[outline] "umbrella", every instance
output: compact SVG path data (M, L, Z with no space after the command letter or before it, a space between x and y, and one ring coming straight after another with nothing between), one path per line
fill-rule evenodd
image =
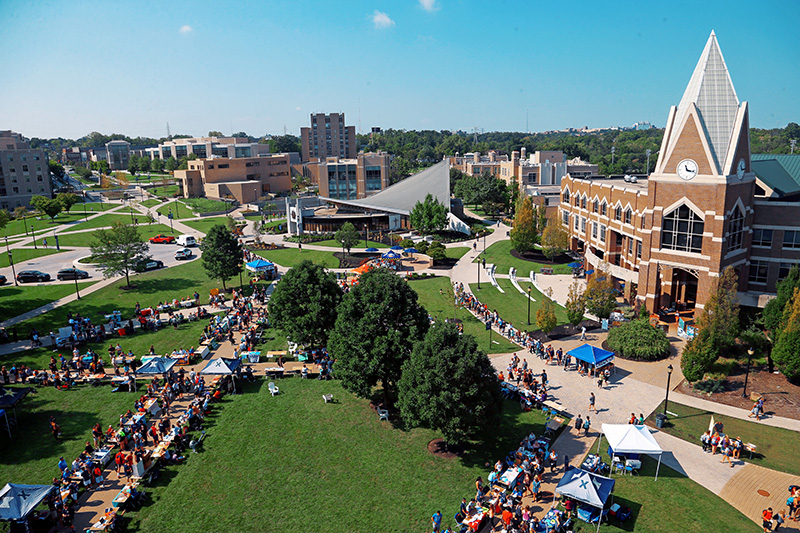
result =
M392 250L403 250L403 247L398 245L395 245L390 248Z
M400 255L399 254L395 252L390 250L382 255L383 258L390 259L396 259L400 257Z
M418 253L420 252L416 249L412 247L413 248L408 248L404 250L404 252L410 254Z
M582 267L582 263L578 262L572 262L571 264L570 262L567 266L571 268L578 268Z
M376 252L380 251L378 249L374 247L371 247L366 249L366 252Z
M594 269L592 269L585 272L586 275L590 275L594 273Z

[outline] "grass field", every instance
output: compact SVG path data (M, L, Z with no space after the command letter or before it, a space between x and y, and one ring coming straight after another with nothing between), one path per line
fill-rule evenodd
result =
M709 427L710 419L713 414L715 420L723 423L725 433L732 437L741 437L744 443L750 442L757 445L758 453L754 453L751 460L749 452L743 451L739 457L744 461L768 468L800 476L800 466L796 460L800 452L800 440L795 432L762 424L755 421L746 421L675 403L669 402L669 411L679 416L669 416L669 421L662 430L684 440L700 446L700 437ZM663 402L648 419L647 423L655 427L655 413L663 413Z
M204 234L207 234L213 226L220 224L225 225L227 220L227 218L223 216L219 217L213 217L196 220L189 220L182 223Z
M511 254L512 245L510 240L506 240L497 242L488 247L484 253L480 255L476 261L485 258L487 264L493 264L497 265L497 273L502 274L508 274L511 266L517 268L517 277L528 277L532 269L539 274L539 269L544 266L549 267L553 267L554 274L572 274L572 269L565 265L547 265L515 258Z
M9 285L0 287L0 322L19 315L74 293L75 289L74 284L30 285L22 284L16 287L11 280ZM78 282L79 290L94 284L98 279L92 281ZM54 271L51 276L55 276Z
M58 228L65 224L78 221L84 218L83 212L77 210L77 207L73 207L72 213L68 214L63 213L58 215L55 220L51 221L49 217L45 216L34 217L32 216L25 219L16 219L9 221L0 233L4 236L20 235L26 233L26 226L29 235L33 226L36 236L50 231L54 228Z
M519 283L523 290L531 289L531 295L536 301L530 303L531 326L527 325L528 300L526 296L521 294L511 283L509 279L498 279L498 284L506 293L502 293L487 280L481 282L481 289L477 290L477 284L470 284L470 290L478 299L492 310L496 310L502 319L512 324L515 328L527 331L536 329L536 312L540 307L544 297L537 289L528 283ZM567 323L566 310L554 302L558 324Z
M254 253L277 264L289 268L294 267L303 260L307 259L328 268L339 268L339 261L331 252L305 249L301 250L295 248L283 248L283 249L259 251Z
M195 215L189 207L182 202L176 200L164 205L156 211L164 217L168 217L168 212L172 211L174 219L189 218L195 217Z
M450 247L446 249L446 257L453 259L459 259L465 255L469 251L469 247Z
M151 194L163 197L172 197L179 192L179 185L166 185L154 187L148 190Z
M77 233L69 233L59 234L59 241L61 246L80 247L90 247L93 241L94 232L92 231ZM140 223L137 227L141 236L146 240L158 234L173 234L168 224L143 224L140 217Z
M363 240L351 249L352 252L361 251L365 251L363 250L370 247L379 248L389 248L388 245L373 241L369 241L366 247ZM337 248L341 251L341 244L333 239L327 239L329 240L317 241L309 244L330 247Z
M121 222L127 224L131 223L131 215L111 213L102 215L90 220L79 223L70 227L66 232L71 232L83 230L109 227L117 222ZM144 216L139 213L140 222L144 222Z
M492 334L492 347L488 351L489 334L485 329L485 325L468 311L462 308L454 309L454 303L450 281L448 277L436 277L424 279L410 280L409 285L417 292L420 302L430 314L440 319L453 318L455 311L455 317L463 321L465 333L473 335L476 339L480 348L490 354L499 353L508 353L520 350L517 345L496 334Z
M214 200L206 198L187 198L180 201L191 207L192 210L198 213L209 213L229 210L232 206L230 203L218 200Z
M36 241L39 248L17 248L11 249L13 258L17 271L25 269L24 263L30 260L49 255L60 253L55 247L55 241L52 234L46 237L49 245L47 249L42 248L42 240L37 237ZM0 256L0 268L6 267L10 266L8 254L3 252ZM61 244L62 247L61 252L69 251L63 248L64 244ZM51 275L55 275L54 271Z
M143 207L148 208L148 209L153 207L162 203L162 201L157 199L151 198L140 202L140 203Z
M211 521L217 531L346 532L402 532L426 530L431 514L440 508L451 525L461 497L468 496L477 476L486 474L485 463L503 457L529 432L541 433L543 421L540 412L521 413L518 404L506 401L502 426L481 446L461 460L437 458L427 451L427 443L439 435L426 429L402 430L380 421L367 402L344 391L338 381L303 380L292 378L277 381L282 393L271 398L264 382L244 385L245 394L226 397L210 423L202 454L191 454L185 464L170 469L153 490L153 504L131 515L128 531L207 531ZM322 403L322 394L332 393L337 403Z

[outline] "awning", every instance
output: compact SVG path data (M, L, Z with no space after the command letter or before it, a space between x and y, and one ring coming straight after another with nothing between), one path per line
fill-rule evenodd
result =
M399 254L394 251L390 250L382 255L383 258L388 259L397 259L401 257L400 254Z
M13 484L7 483L0 491L0 520L5 521L21 520L28 516L54 489L54 485L33 485Z
M602 508L613 491L615 484L615 480L574 467L570 466L565 473L555 489L555 492L589 505L595 507Z
M615 455L620 454L635 454L658 455L658 463L655 478L657 480L658 472L660 468L661 458L663 451L647 427L633 424L602 424L602 431Z
M611 362L615 356L614 352L608 351L588 344L584 344L567 352L570 356L598 367L603 366Z
M200 372L201 374L220 375L229 375L234 373L241 365L241 360L237 358L220 358L216 359L212 359Z
M248 270L260 272L265 271L273 270L275 267L274 263L271 262L264 259L258 259L253 261L249 262L245 265Z
M166 374L176 364L177 360L172 358L162 357L154 357L137 369L137 374Z

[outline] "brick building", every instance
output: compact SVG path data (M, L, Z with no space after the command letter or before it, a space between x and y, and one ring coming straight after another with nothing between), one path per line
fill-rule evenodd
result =
M325 159L329 157L336 157L344 159L355 159L358 149L355 134L355 128L351 126L346 126L344 113L333 113L329 114L317 113L310 116L311 127L301 127L301 156L303 162Z
M31 149L29 141L20 134L9 130L0 130L0 209L12 210L17 207L29 205L31 198L36 195L52 197L52 186L47 157L42 149Z
M570 229L572 249L583 252L589 268L603 264L625 295L652 310L675 303L702 309L722 271L729 266L735 268L739 276L739 295L742 305L763 307L790 266L800 261L800 201L771 194L779 173L765 170L757 176L751 167L748 103L739 101L713 31L678 106L671 107L655 171L647 178L566 177L561 181L561 219Z

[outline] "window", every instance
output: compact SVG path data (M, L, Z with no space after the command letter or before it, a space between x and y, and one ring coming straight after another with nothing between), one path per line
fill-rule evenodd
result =
M632 255L633 253L633 246L634 240L629 238L628 239L628 255Z
M681 205L663 217L662 223L661 244L662 249L674 250L687 252L700 253L702 250L702 245L704 226L704 220L685 205Z
M581 206L580 205L580 197L576 195L574 205L577 207Z
M606 238L607 228L605 225L600 225L600 240L603 244L604 243L606 242Z
M625 224L631 224L632 220L632 213L631 209L626 209L625 212L625 221L624 219Z
M579 229L579 218L576 214L576 216L574 216L574 228L577 232Z
M614 216L615 220L621 221L622 219L622 208L619 206L618 205L615 209L615 214Z
M584 195L581 200L581 208L585 210L587 206L587 199Z
M594 213L598 213L599 208L599 204L598 200L594 200L592 210Z
M752 244L755 246L760 246L771 247L772 243L772 230L768 229L753 229L753 239Z
M587 221L585 217L581 217L581 227L580 231L585 234L586 230L586 223Z
M645 216L643 213L641 216L641 229L645 229Z
M23 165L22 168L23 172L28 172L29 170L29 169L28 165Z
M601 214L602 216L606 216L607 214L607 205L605 201L603 201L601 207Z
M218 167L220 169L222 169L229 168L229 164L219 164Z
M592 222L592 235L591 233L592 239L596 239L597 237L597 229L598 224L596 222Z
M641 258L642 254L642 243L641 241L637 241L637 258Z
M778 277L778 281L785 279L788 275L792 267L797 266L797 263L789 263L781 262L780 264Z
M729 251L741 249L743 237L744 219L744 214L741 209L737 206L732 214L729 222L728 243L727 250Z
M752 260L750 266L748 282L756 284L766 284L769 270L769 263L765 261Z
M783 244L783 248L791 248L796 249L800 248L800 231L784 231Z
M569 213L565 211L563 211L562 214L562 220L564 225L568 227L569 227Z

